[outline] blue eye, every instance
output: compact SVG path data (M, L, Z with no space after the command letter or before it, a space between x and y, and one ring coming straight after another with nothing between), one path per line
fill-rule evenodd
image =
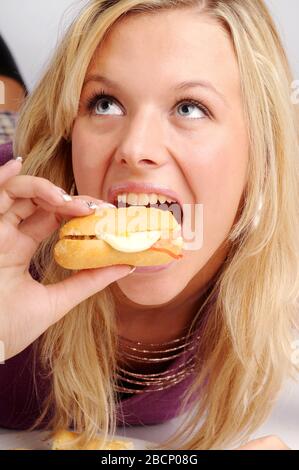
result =
M186 117L190 119L201 119L204 117L208 116L208 110L200 103L195 100L191 99L185 99L179 106L180 108L184 108L186 112L188 112L188 108L193 108L195 116L191 117L186 114L181 115L182 117Z
M117 115L121 115L122 113L117 105L116 107L115 104L115 100L114 98L104 94L97 94L89 101L88 105L88 109L92 112L93 112L97 115L108 115L112 114ZM114 108L115 112L110 113L109 110ZM113 106L110 105L113 104Z
M87 106L88 111L97 115L123 115L119 105L117 104L117 100L112 96L108 95L103 92L94 94L88 101ZM195 112L195 116L191 117L187 114L180 114L181 117L186 117L189 119L202 119L206 117L210 116L208 109L199 102L191 98L184 98L178 103L181 108L188 112L188 108L192 107Z

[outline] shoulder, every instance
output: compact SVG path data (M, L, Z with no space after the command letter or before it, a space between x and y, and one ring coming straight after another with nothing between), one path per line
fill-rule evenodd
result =
M13 158L13 144L10 142L5 144L0 145L0 166L5 164L8 161Z

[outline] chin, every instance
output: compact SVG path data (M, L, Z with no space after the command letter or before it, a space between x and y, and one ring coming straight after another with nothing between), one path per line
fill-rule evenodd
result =
M141 276L141 274L135 275L133 274L128 278L121 279L116 282L119 288L126 297L133 302L142 305L161 305L170 301L173 299L183 290L184 286L181 282L177 284L171 279L164 280L160 279L160 281L156 275L156 280L153 279L154 274L150 276L146 275Z

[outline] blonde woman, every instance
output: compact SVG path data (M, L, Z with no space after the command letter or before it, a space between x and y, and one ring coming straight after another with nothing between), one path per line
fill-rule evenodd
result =
M1 338L5 346L6 363L0 367L0 426L14 428L71 428L83 433L83 444L100 431L106 436L115 431L115 425L158 424L186 411L184 423L171 441L160 446L184 449L220 449L245 444L245 448L286 449L282 436L250 441L250 435L268 416L284 380L299 371L290 359L297 317L299 282L298 261L298 121L290 97L291 71L273 22L262 0L148 0L142 3L137 0L91 0L72 24L40 83L26 101L21 114L14 144L14 154L23 156L23 166L17 160L0 168L1 248L0 290ZM183 259L156 272L122 266L68 273L52 260L61 221L93 212L94 204L114 203L117 195L130 199L142 193L174 198L188 207L203 204L203 245L184 252Z

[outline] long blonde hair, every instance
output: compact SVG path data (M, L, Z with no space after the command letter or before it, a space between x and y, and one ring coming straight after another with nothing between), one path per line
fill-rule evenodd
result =
M196 380L182 402L182 410L192 394L197 393L198 398L193 405L192 411L172 440L159 447L173 446L182 449L220 449L235 442L243 442L268 417L284 379L298 372L298 367L292 361L292 345L298 312L299 264L298 244L299 238L298 113L291 103L290 90L292 73L279 37L267 8L261 0L91 0L71 25L40 82L25 104L19 120L14 149L15 153L25 156L22 173L47 178L70 193L74 178L72 168L70 134L77 114L81 91L86 71L96 49L111 27L126 14L156 14L168 9L195 7L215 20L231 38L239 65L244 108L250 144L248 178L240 206L240 215L229 235L230 251L211 292L212 310L207 319L198 349ZM54 406L54 415L50 425L51 429L66 428L73 422L76 429L83 432L83 443L101 431L105 437L116 430L116 397L114 391L114 373L116 366L116 333L113 298L109 287L80 304L61 320L46 331L41 340L40 358L45 369L50 371L52 388L44 411ZM71 273L57 266L51 256L58 235L57 231L41 244L33 259L34 264L40 267L40 276L44 284L59 282ZM256 210L262 199L259 223L255 223ZM197 319L202 313L204 305L197 314Z

